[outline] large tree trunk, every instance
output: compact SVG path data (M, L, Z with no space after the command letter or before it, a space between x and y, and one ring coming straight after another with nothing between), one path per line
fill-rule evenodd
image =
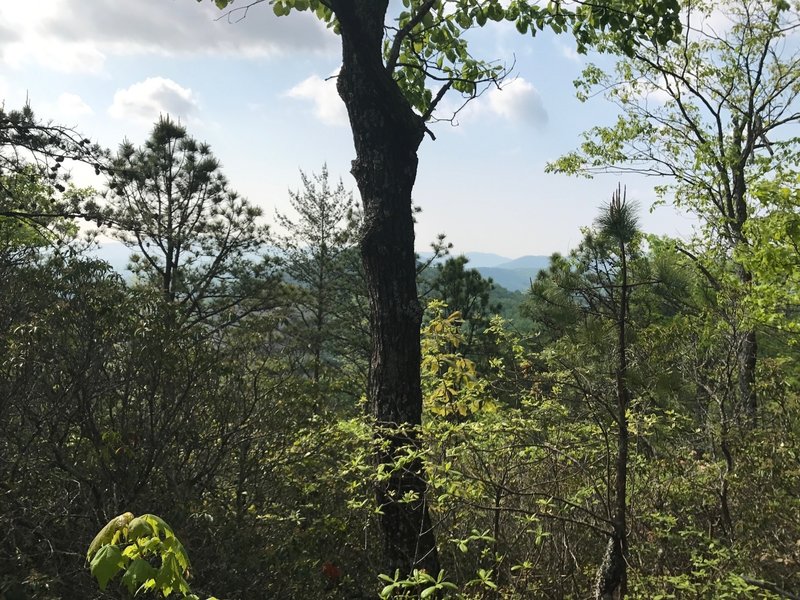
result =
M382 61L383 25L388 2L384 0L342 0L333 4L342 31L343 65L338 77L338 90L348 110L357 157L352 168L364 205L361 251L370 299L372 350L368 388L368 395L376 422L376 435L387 444L378 459L382 464L392 465L405 448L417 446L416 428L421 422L422 400L420 381L420 328L422 311L417 298L414 235L411 195L417 168L417 150L424 134L424 122L411 109ZM391 575L397 568L404 575L416 567L435 575L439 572L438 554L426 503L426 484L420 460L416 460L397 471L377 489L377 499L382 509L381 521L385 555L385 570Z
M734 144L740 151L740 158L733 167L732 177L733 185L726 215L730 221L730 237L733 247L747 244L747 238L743 231L749 215L746 199L747 181L745 168L751 158L755 142L753 127L748 128L747 140L743 138L743 125L734 119ZM740 333L737 355L739 365L738 382L740 404L752 425L754 425L758 401L756 391L757 339L755 328ZM752 273L738 263L736 267L737 276L744 289L742 293L747 293L752 280Z

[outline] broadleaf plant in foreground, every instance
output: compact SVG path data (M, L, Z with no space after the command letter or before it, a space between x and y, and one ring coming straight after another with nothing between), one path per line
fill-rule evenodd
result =
M87 554L87 560L92 574L96 579L101 590L105 590L109 582L121 574L121 583L131 596L149 592L158 593L166 597L173 595L188 600L199 600L199 596L191 592L188 582L190 564L187 552L170 527L162 518L152 514L145 514L135 517L129 511L112 519L97 535L90 545ZM207 600L217 600L212 597Z

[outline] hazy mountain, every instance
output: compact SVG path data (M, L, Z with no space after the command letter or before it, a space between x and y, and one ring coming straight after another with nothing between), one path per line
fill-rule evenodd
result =
M469 269L475 269L484 277L491 277L496 284L512 291L527 291L530 286L530 281L535 278L538 272L549 265L550 256L528 255L513 259L492 253L473 252L455 254L439 259L434 262L443 262L447 259L464 254L469 260L466 266ZM433 256L431 252L419 252L420 260L424 261Z
M492 253L470 252L465 255L470 259L466 267L478 270L483 277L491 277L496 284L512 291L526 291L530 285L530 280L535 278L539 270L546 268L549 263L549 257L531 255L513 259ZM125 276L131 275L126 269L132 251L120 242L105 242L92 252L93 255L106 261L117 271ZM430 257L431 253L420 253L420 259L424 260Z
M475 269L487 267L496 267L504 263L511 261L511 259L506 257L491 253L471 252L466 254L469 260L468 267Z
M526 255L507 262L491 265L484 265L487 266L491 266L503 269L532 269L538 272L540 270L545 269L549 266L550 260L550 256Z
M482 267L493 267L513 260L507 257L492 253L476 252L458 253L440 258L435 261L436 263L443 262L448 258L452 258L464 254L469 258L468 268L476 269ZM418 254L421 261L427 261L434 253L429 252L419 252Z
M525 291L529 289L531 280L535 278L540 269L525 268L509 269L498 267L483 267L476 269L483 277L492 279L494 283L511 291Z

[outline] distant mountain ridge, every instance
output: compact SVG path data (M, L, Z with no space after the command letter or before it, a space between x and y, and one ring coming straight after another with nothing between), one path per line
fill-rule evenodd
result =
M510 291L525 291L529 289L531 280L535 279L537 272L548 267L550 260L549 256L526 255L515 259L492 253L476 252L465 253L469 261L466 268L475 269L484 277L491 278L498 285ZM132 250L119 242L104 242L91 252L96 257L107 261L118 272L126 276L131 276L127 268ZM419 253L422 260L429 259L432 253Z
M548 268L550 261L550 257L541 255L526 255L515 259L491 253L473 252L455 253L453 256L465 255L469 260L466 268L475 269L484 277L490 278L498 285L512 291L525 291L529 289L531 281L536 278L539 271ZM429 252L419 253L421 259L425 260L433 255ZM446 257L436 262L443 262Z
M527 255L496 265L490 265L496 268L507 269L530 269L541 270L547 268L550 262L550 256L532 255Z
M467 257L469 260L468 266L474 269L488 267L496 267L502 264L512 261L512 259L507 257L492 253L476 252L467 253Z

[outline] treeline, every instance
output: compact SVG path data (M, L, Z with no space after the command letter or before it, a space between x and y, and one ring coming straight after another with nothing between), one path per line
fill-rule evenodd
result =
M444 579L388 574L383 584L373 487L392 473L373 465L374 437L363 407L368 358L368 306L355 244L360 216L349 193L323 170L291 195L292 213L277 215L282 234L269 233L256 208L230 190L211 151L164 118L141 149L124 143L113 156L75 156L104 166L108 190L98 201L92 190L71 188L57 169L45 179L35 160L50 163L69 153L47 140L30 148L30 158L4 170L0 265L2 276L1 582L6 599L99 597L85 566L85 548L102 524L121 512L159 513L178 531L193 560L191 579L195 592L233 598L371 597L453 586L466 598L581 597L615 570L625 550L628 594L633 597L767 597L771 591L797 589L798 433L796 347L788 330L796 326L795 310L772 310L778 289L743 287L734 260L643 233L633 205L618 191L570 256L557 256L533 284L520 309L525 328L493 315L492 285L458 257L421 269L420 292L430 303L421 334L425 417L418 447L408 448L402 461L423 460ZM65 207L69 203L133 250L129 281L93 255ZM742 387L739 355L743 334L761 331L754 405ZM28 112L6 114L6 145L15 144L9 132L42 127Z
M371 582L379 564L357 538L350 549L341 539L362 530L368 509L349 511L348 502L362 502L352 486L364 487L369 441L362 408L369 352L367 297L355 243L361 214L341 182L333 184L324 166L319 175L302 176L302 189L290 194L291 213L274 215L279 231L271 233L259 209L233 192L211 150L167 118L160 119L142 148L123 142L115 153L106 152L65 127L39 122L28 108L2 113L3 172L1 177L0 252L2 336L2 471L0 589L6 598L86 598L97 594L84 564L86 541L122 508L139 514L155 510L176 526L192 550L194 582L230 597L313 595L335 583L321 575L320 564L337 565L333 572ZM486 323L491 284L464 268L465 260L451 260L443 266L423 266L427 297L463 298L465 314L475 313L473 323ZM132 250L127 278L96 256L97 234L119 239ZM75 160L91 164L106 181L102 190L74 187L64 166ZM346 465L359 456L366 462L348 476ZM97 224L89 233L80 229L81 221ZM436 256L448 252L440 242Z
M259 210L232 191L210 149L169 119L160 120L141 149L124 143L113 156L80 140L75 149L66 145L73 132L39 123L28 109L2 115L5 157L0 242L2 341L2 416L0 588L8 598L88 598L95 593L83 563L87 539L122 506L138 514L152 510L175 522L193 549L198 582L210 581L232 596L281 595L282 582L265 574L288 568L286 557L294 555L301 570L317 560L315 547L341 551L333 529L321 547L315 522L336 521L336 504L344 505L344 483L315 482L317 472L328 472L353 440L341 433L338 446L329 446L325 430L339 417L355 416L365 374L364 291L353 245L358 214L342 185L332 186L325 169L291 197L293 215L277 215L285 235L270 235ZM96 257L71 216L78 214L100 225L100 232L123 241L132 251L129 282ZM108 176L104 194L71 186L58 168L68 159L87 160ZM300 525L310 530L308 540L296 532Z
M659 238L641 230L637 206L620 186L594 215L587 215L582 241L568 256L555 255L527 292L516 319L499 318L491 284L459 258L417 266L417 293L427 307L420 332L423 422L385 382L404 383L398 372L420 358L403 337L403 353L392 353L400 333L375 318L418 319L416 304L381 278L380 268L395 265L374 232L392 230L374 197L367 218L324 168L290 195L291 211L270 219L232 190L210 148L164 117L144 144L105 151L69 129L38 121L29 110L0 112L0 590L5 599L126 597L118 585L99 592L86 567L86 548L101 527L118 514L156 513L171 524L191 555L190 582L198 595L225 598L743 598L796 598L800 592L800 427L797 350L800 225L796 140L792 136L800 77L800 56L787 51L786 35L798 28L797 10L784 3L730 2L725 30L712 31L688 19L682 44L637 41L612 75L588 67L578 88L586 98L603 89L622 109L617 125L590 130L581 148L550 166L567 172L631 171L672 177L660 192L699 219L693 240ZM93 255L79 224L86 221L132 248L131 277L127 280ZM72 187L64 172L72 160L95 166L98 189ZM435 573L391 566L440 565Z

